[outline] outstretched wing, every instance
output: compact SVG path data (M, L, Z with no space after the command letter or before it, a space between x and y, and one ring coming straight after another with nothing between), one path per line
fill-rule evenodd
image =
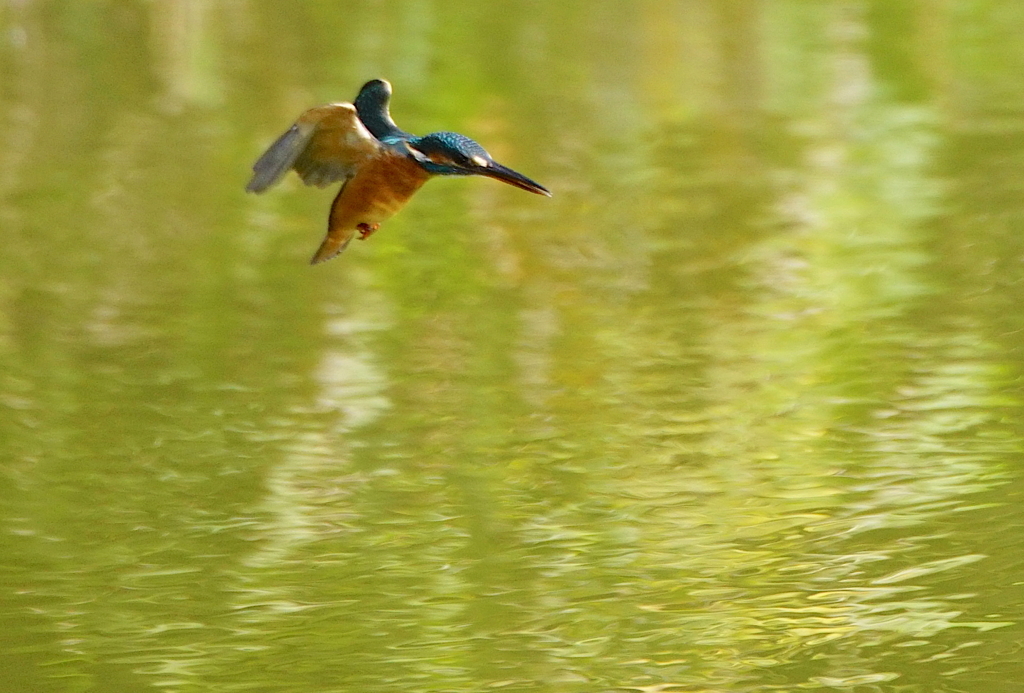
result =
M253 176L246 188L248 192L262 192L279 181L293 167L306 184L321 187L337 181L346 181L353 176L360 166L380 151L381 145L359 120L355 107L348 103L337 103L317 107L304 112L294 124L272 144L253 166Z

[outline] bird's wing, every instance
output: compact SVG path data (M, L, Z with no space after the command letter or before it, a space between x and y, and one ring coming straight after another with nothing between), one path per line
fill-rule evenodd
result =
M289 169L294 168L306 184L321 187L340 180L345 181L352 177L360 166L379 152L382 145L374 138L360 121L354 106L348 103L337 103L316 107L304 112L294 124L272 144L253 166L254 174L246 189L250 192L262 192L280 180Z

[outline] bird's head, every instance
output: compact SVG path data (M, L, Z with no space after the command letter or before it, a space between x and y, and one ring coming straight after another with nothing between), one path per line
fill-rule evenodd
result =
M492 157L477 143L469 138L455 132L436 132L425 136L408 140L409 150L418 163L431 174L440 175L476 175L487 176L533 193L550 196L550 192L543 186L523 175L494 161Z

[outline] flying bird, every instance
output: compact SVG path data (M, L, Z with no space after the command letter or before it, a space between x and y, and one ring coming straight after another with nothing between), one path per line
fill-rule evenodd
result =
M498 163L476 141L457 133L443 131L417 137L398 128L391 118L389 107L392 90L388 81L378 79L365 83L353 103L334 103L312 108L301 114L296 122L269 147L253 166L253 176L246 188L247 192L261 193L279 181L290 169L294 169L305 184L323 187L340 181L342 185L331 206L326 237L311 260L313 265L341 254L358 232L360 240L369 237L385 221L399 211L425 182L435 176L487 176L533 193L550 196L548 189L527 177Z

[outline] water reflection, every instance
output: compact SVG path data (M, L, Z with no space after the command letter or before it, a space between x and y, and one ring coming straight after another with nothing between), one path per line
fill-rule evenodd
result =
M986 3L722 2L534 4L498 13L473 3L377 2L305 5L113 2L48 11L30 2L2 6L0 204L5 252L0 254L0 551L0 630L11 643L0 678L10 690L389 688L611 690L962 689L1019 680L1016 508L1020 448L1018 162L1024 152L1016 32L1024 13ZM324 199L295 186L272 198L247 199L240 190L259 145L309 103L350 97L362 80L384 74L400 85L402 121L417 132L449 127L486 139L496 157L552 183L556 196L546 207L486 181L445 181L423 193L381 233L323 272L304 266L309 241L320 237Z

